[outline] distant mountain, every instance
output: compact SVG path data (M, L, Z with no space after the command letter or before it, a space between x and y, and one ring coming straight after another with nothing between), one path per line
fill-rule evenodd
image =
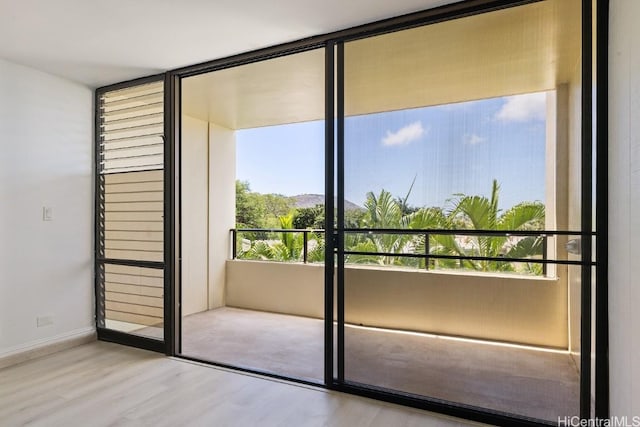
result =
M320 194L300 194L302 195L291 196L290 198L293 202L294 207L299 208L309 208L314 207L319 204L324 205L325 200L325 196ZM352 202L345 200L345 210L363 210L362 207Z

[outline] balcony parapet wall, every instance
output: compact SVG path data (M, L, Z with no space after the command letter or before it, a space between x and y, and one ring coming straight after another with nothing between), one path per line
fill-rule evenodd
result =
M567 287L558 279L487 273L426 271L369 266L347 266L345 270L345 321L350 324L517 343L521 344L566 349L568 345ZM228 260L226 266L226 300L227 306L318 318L322 318L324 311L324 269L322 265L252 261Z

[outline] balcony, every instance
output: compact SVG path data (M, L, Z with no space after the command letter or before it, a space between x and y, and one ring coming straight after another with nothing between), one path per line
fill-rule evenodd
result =
M579 405L579 374L568 344L568 299L566 283L557 277L452 270L434 269L437 256L416 268L348 264L345 268L345 379L350 382L412 394L432 397L542 419L554 419L562 414L577 414ZM282 262L235 259L239 242L225 266L225 305L185 316L182 325L182 354L200 359L320 383L324 381L324 264L306 262L310 250L304 249L300 255L302 262ZM312 231L287 230L292 233L305 233L305 249L309 244ZM234 239L241 231L232 229Z

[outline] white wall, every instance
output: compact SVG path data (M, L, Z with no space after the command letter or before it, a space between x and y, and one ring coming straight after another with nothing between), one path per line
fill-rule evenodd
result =
M609 151L610 155L609 170L609 250L610 376L611 410L613 415L640 416L640 263L636 257L640 246L640 27L640 2L636 0L611 0L610 15L610 43L609 62L610 66L609 89Z
M181 189L182 211L182 312L183 316L208 310L208 211L209 198L208 194L209 188L208 159L209 155L208 138L208 122L200 120L187 116L182 116L181 158L182 168Z
M25 67L0 60L0 356L26 349L33 345L84 332L94 326L93 258L92 93L89 88ZM38 316L50 316L54 324L44 327L35 327ZM53 221L43 222L43 206L53 207Z

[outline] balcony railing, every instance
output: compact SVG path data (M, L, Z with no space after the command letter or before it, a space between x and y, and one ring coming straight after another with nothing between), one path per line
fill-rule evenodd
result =
M387 236L396 235L412 236L416 239L408 240L408 244L391 251L377 250L370 251L356 250L345 243L345 249L339 253L348 256L362 256L424 259L424 269L433 268L432 260L458 260L458 268L462 268L465 261L538 264L542 266L541 274L546 276L548 264L580 265L580 261L561 259L548 259L548 239L561 235L568 236L577 234L573 232L538 230L484 230L462 229L378 229L348 228L344 230L345 240L350 236L365 235L370 238L375 235ZM516 244L519 240L530 237L534 237L538 250L526 257L511 257L501 253L494 255L481 255L470 239L476 238L493 238L491 237L511 239L511 244ZM326 232L322 229L277 229L243 228L230 230L232 239L231 259L238 259L238 236L249 233L259 233L265 236L271 234L301 233L303 237L302 248L302 257L295 260L304 263L309 263L309 249L310 235L320 235ZM454 254L436 253L431 242L443 236L453 236L457 241L461 250ZM267 241L277 241L280 239L263 239ZM334 235L335 243L338 235ZM252 239L256 241L262 239Z
M274 233L302 233L303 237L302 254L302 260L304 264L308 263L308 250L309 234L325 234L325 229L273 229L251 228L244 228L240 229L232 229L230 230L232 238L231 255L231 259L237 259L237 237L239 233L259 233L263 234Z

